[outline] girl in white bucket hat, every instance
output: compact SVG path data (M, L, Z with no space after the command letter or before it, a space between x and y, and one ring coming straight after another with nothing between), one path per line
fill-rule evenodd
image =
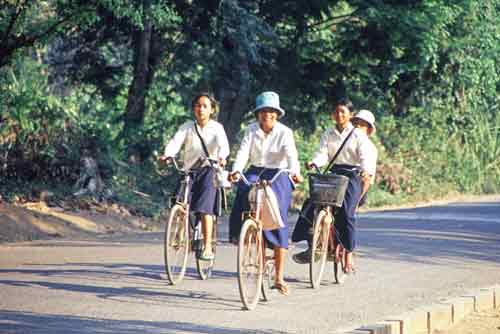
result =
M229 179L232 183L238 181L242 172L250 182L254 182L258 177L262 180L271 180L281 169L288 169L290 174L284 173L280 174L270 187L278 199L280 215L285 227L264 231L264 235L268 246L274 248L276 271L274 286L279 292L285 295L289 294L288 286L284 280L285 255L288 248L288 217L287 213L290 206L294 187L293 183L298 183L303 180L300 174L300 164L292 130L277 120L286 112L280 106L278 93L273 92L264 92L256 97L256 106L253 110L258 120L248 126L241 141ZM250 209L248 198L250 187L240 180L230 216L229 232L231 241L236 242L239 236L242 224L242 213Z
M376 131L375 122L375 118L373 114L373 113L368 110L363 109L354 115L354 116L351 120L351 121L356 128L359 128L369 136L371 136Z
M363 109L354 115L351 121L355 128L359 129L369 137L374 134L376 130L375 123L375 118L372 112L368 110ZM374 183L375 176L365 172L361 173L362 179L362 196L358 205L361 206L366 202L366 196L370 185ZM376 161L378 153L377 149L371 140L367 139L367 145L370 146L371 157Z

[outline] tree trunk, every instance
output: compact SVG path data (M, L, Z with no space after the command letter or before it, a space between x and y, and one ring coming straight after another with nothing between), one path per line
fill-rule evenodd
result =
M135 163L139 162L143 159L140 154L142 145L141 140L144 137L139 135L139 132L142 128L145 110L145 98L154 73L151 62L152 32L152 24L150 20L147 16L148 8L147 0L144 8L146 13L143 24L143 30L139 31L134 38L135 50L134 74L132 82L129 88L127 105L124 117L124 125L123 134L127 149L127 157L130 162Z
M248 61L243 53L234 48L226 51L227 57L219 71L215 85L215 93L220 103L220 111L218 119L224 126L228 139L230 143L236 143L236 137L239 131L245 115L249 110L250 77Z

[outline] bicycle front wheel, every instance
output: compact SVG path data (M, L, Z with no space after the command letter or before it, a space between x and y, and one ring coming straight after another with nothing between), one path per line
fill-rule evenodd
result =
M207 261L200 259L197 255L196 260L197 271L199 276L202 280L206 280L211 277L213 269L215 262L216 249L217 239L217 222L215 218L212 225L212 241L211 243L214 256L214 260ZM203 239L199 241L202 243Z
M176 204L171 209L165 230L164 245L164 257L166 273L169 280L172 285L179 283L183 279L186 269L189 250L189 235L188 216L186 210L180 205Z
M266 260L264 266L263 275L263 279L261 287L262 297L264 301L270 301L272 297L276 292L277 290L273 288L275 280L276 271L275 268L275 264L274 260Z
M314 227L313 238L311 248L309 271L310 271L310 280L312 288L318 288L320 285L322 277L325 267L328 249L328 241L330 224L326 221L327 213L323 209L316 214L314 221Z
M263 271L263 253L262 236L259 232L257 222L251 219L247 219L243 224L239 239L237 268L238 272L238 280L240 296L244 307L248 310L254 309L257 304L261 290Z

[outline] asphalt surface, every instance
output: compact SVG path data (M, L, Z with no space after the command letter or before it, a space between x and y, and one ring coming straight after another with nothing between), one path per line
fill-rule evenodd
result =
M318 290L311 289L308 282L308 266L293 263L290 255L306 247L301 244L291 246L285 275L291 289L291 296L276 296L269 302L261 302L254 311L242 310L236 278L236 248L223 242L218 245L216 271L209 281L200 281L197 277L195 264L191 257L187 276L181 284L170 287L165 279L162 254L162 234L148 233L83 240L69 240L6 244L0 246L0 333L214 333L225 334L248 333L333 333L371 323L443 299L462 295L479 288L500 283L500 202L459 203L421 208L359 214L359 246L356 258L357 273L341 285L334 284L331 263L325 275L327 279ZM227 226L222 224L220 230L222 240L227 236Z

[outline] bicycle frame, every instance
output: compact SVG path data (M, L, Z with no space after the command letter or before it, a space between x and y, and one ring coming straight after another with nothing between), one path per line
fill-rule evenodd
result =
M242 173L241 178L244 183L250 187L250 191L256 186L255 198L250 201L250 211L244 212L242 217L244 222L243 224L238 247L238 260L237 264L238 270L238 280L240 296L244 306L247 310L252 310L258 302L258 294L247 294L247 287L244 276L250 271L247 271L247 259L254 259L254 261L248 261L249 267L257 269L256 275L257 279L252 286L260 290L265 300L269 300L270 294L267 290L267 285L271 283L274 270L274 256L266 256L266 252L265 241L263 231L263 223L261 218L262 206L264 200L265 192L264 187L271 185L283 172L288 172L288 170L280 170L270 181L260 180L260 175L255 182L250 182ZM251 257L252 251L252 245L255 245L256 252ZM264 273L267 278L265 282L263 280ZM253 234L247 232L253 229ZM252 235L256 235L254 240ZM251 242L255 240L255 243Z
M200 222L196 227L189 222L190 208L190 195L193 184L193 177L192 172L180 169L175 159L172 158L172 163L179 174L183 176L180 182L180 188L175 196L175 203L169 216L169 222L165 229L165 246L164 250L165 264L167 275L172 284L176 284L182 280L186 270L188 253L196 251L196 265L200 278L204 280L208 279L211 275L215 259L208 261L200 260L198 251L201 251L200 244L201 240L196 237L200 235L202 227ZM184 230L186 234L184 243L186 251L183 258L178 267L176 262L177 256L177 250L171 246L170 241L172 237L169 231L174 231L170 224L174 216L182 217L184 226ZM217 220L215 217L212 227L212 242L215 242L217 233L216 226ZM204 159L209 161L213 167L214 160ZM171 269L176 267L180 268L180 270ZM173 238L179 237L174 234ZM214 250L215 253L215 244L213 244Z
M260 180L260 174L256 182L251 182L246 178L244 174L240 175L241 179L246 185L250 187L250 192L253 187L256 187L256 191L255 200L250 203L250 210L242 213L247 215L258 222L261 228L262 228L261 214L261 210L264 196L264 187L269 186L283 173L287 173L290 171L287 169L281 169L275 174L271 180ZM246 218L242 216L243 220Z

